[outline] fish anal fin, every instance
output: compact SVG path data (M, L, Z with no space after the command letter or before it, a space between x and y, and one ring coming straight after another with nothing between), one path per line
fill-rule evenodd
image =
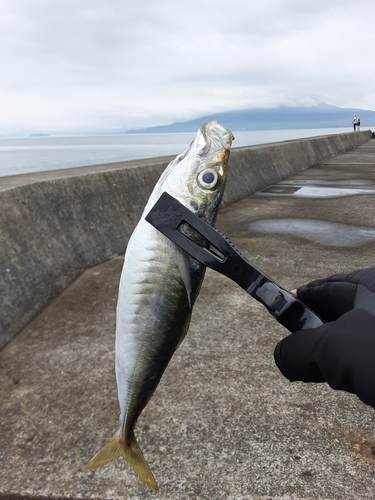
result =
M104 465L113 461L122 456L133 469L145 485L157 491L158 491L158 486L154 477L139 447L134 435L132 433L126 440L126 444L122 444L117 432L112 438L91 460L87 466L88 469L93 469Z

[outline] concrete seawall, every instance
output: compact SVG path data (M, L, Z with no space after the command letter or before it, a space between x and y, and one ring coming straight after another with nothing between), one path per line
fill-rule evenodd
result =
M136 224L153 187L172 157L154 159L24 175L0 179L0 295L2 299L0 322L0 348L8 342L24 325L54 297L86 269L94 266L125 250L128 239ZM257 146L234 148L231 154L227 186L223 204L228 205L264 188L269 185L320 162L324 159L358 146L371 138L371 131L364 131Z

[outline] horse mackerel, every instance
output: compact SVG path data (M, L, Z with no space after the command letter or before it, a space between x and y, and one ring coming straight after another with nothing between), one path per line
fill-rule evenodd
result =
M147 222L144 218L163 192L167 192L208 223L214 225L226 183L228 160L233 136L230 131L213 120L201 126L188 149L173 160L162 174L149 199L142 216L128 243L119 288L116 318L116 353L115 357L116 377L120 410L120 429L113 437L94 457L88 464L89 469L99 467L122 456L132 467L144 484L158 491L156 481L136 441L134 430L138 418L154 392L173 354L187 333L194 303L198 295L206 268L184 252Z

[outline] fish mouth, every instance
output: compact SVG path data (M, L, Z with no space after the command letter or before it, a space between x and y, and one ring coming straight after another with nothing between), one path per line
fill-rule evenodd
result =
M199 129L195 137L185 151L176 157L174 161L170 163L170 169L189 156L197 156L206 159L206 157L215 158L215 162L227 161L228 159L232 143L235 138L231 131L220 124L215 119L202 125Z
M193 141L190 146L194 151L195 154L201 157L205 156L208 154L215 154L221 151L225 152L229 152L234 138L232 132L217 122L217 119L202 125L199 129L196 137Z

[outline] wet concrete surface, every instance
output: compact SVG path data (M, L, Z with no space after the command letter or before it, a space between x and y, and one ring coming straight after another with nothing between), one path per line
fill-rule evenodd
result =
M186 339L173 358L154 396L140 418L135 434L160 487L158 495L146 489L122 459L90 473L85 466L92 456L114 433L118 424L118 408L114 369L114 333L117 290L123 257L118 256L86 272L60 295L0 352L0 499L41 498L140 499L375 499L375 411L361 403L354 395L332 391L324 384L289 383L276 373L273 361L273 347L287 333L262 307L228 279L209 270L194 310L192 323ZM372 188L375 182L375 141L369 141L360 147L315 166L274 187L318 185L320 189L352 188L361 193L336 197L298 197L291 193L261 192L222 210L216 226L229 237L249 260L285 287L292 288L315 278L374 265L375 241L358 238L353 246L341 241L347 227L351 235L367 230L373 235L375 198ZM331 243L314 237L324 223L329 228ZM282 221L283 231L265 231L263 223ZM287 220L298 220L300 225L292 230Z

